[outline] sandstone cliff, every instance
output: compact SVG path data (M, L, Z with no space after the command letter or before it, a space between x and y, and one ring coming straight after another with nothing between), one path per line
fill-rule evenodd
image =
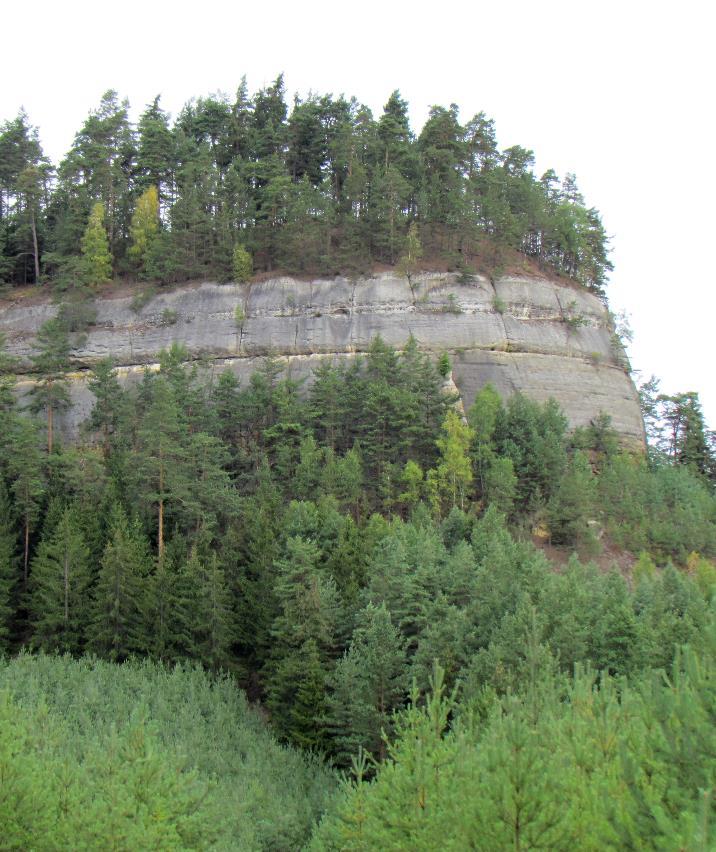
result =
M320 359L353 357L366 349L375 334L399 349L412 333L424 351L450 353L454 380L468 407L483 384L491 382L504 397L518 390L537 400L556 398L573 426L585 425L602 410L610 415L614 427L626 444L642 445L643 427L634 386L626 371L623 350L613 341L605 305L592 294L542 278L505 276L493 282L479 275L462 284L454 274L428 273L416 277L411 288L406 279L387 272L367 279L297 280L285 277L246 285L204 283L161 292L139 309L130 296L96 299L97 318L84 343L74 354L75 371L72 375L72 408L62 419L60 428L73 435L94 401L86 386L89 368L101 357L112 356L126 382L140 376L145 366L155 364L159 352L176 341L185 346L192 360L203 361L207 376L227 367L244 379L256 368L259 358L270 351L284 359L290 376L309 379ZM35 305L10 304L0 310L0 330L6 334L9 352L20 357L22 369L28 370L37 328L57 311L57 307L49 302ZM19 377L20 392L33 380L30 375ZM246 318L237 325L236 306Z

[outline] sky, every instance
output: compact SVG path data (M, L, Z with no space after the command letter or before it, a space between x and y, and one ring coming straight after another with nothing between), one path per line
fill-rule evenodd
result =
M284 72L288 98L313 92L354 95L379 115L391 91L397 88L410 104L413 129L420 130L431 105L457 103L464 122L481 110L495 120L500 147L519 144L535 151L537 171L575 172L587 204L598 208L611 239L614 268L607 291L613 312L626 311L632 328L631 363L643 378L660 377L662 392L698 391L709 426L716 429L716 327L716 277L712 261L716 172L710 160L716 126L714 108L716 7L707 2L537 0L496 3L445 0L423 6L416 2L295 2L247 3L132 0L105 6L80 0L36 0L31 7L5 4L0 20L3 32L3 82L0 88L0 122L12 118L23 105L53 162L59 162L87 115L110 87L129 99L134 120L157 93L173 116L190 97L222 92L233 95L244 73L251 93Z

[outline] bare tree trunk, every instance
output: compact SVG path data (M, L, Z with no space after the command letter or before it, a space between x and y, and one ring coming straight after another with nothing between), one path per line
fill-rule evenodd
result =
M51 455L53 447L53 409L51 404L48 404L48 410L47 408L48 418L47 424L48 434L48 455Z
M28 576L29 545L29 517L26 513L25 519L24 540L24 565L23 578L25 587L27 586Z
M33 241L34 267L35 269L35 284L39 284L40 276L39 251L35 216L34 209L31 214L31 226Z
M163 464L161 460L161 452L160 455L159 486L160 498L159 496L158 519L158 557L161 564L164 548L164 533L163 529L164 517L164 501L162 496L163 492L164 473L163 468Z
M64 619L66 625L69 619L69 554L65 550L64 559Z

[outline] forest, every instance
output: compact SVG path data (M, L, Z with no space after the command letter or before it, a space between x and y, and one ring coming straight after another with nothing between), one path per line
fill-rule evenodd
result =
M205 370L176 342L137 381L125 381L110 358L91 365L92 408L73 443L57 427L69 404L72 353L92 319L89 296L117 282L161 287L185 280L241 281L272 273L365 275L386 264L408 276L424 265L492 275L515 257L604 296L609 244L597 210L586 207L573 175L533 174L533 153L518 146L499 151L493 122L480 113L462 125L457 106L434 107L418 136L410 128L407 103L394 91L377 120L355 99L312 94L288 107L281 77L250 97L243 82L233 100L218 95L189 101L173 123L156 98L133 126L127 103L108 91L56 169L43 154L38 132L24 113L0 126L0 281L5 296L50 292L60 307L34 339L31 364L19 365L0 340L0 850L566 850L679 849L706 852L716 847L716 444L695 393L662 394L656 378L641 384L640 395L648 442L643 450L622 445L606 412L574 430L557 404L482 388L467 411L449 386L450 356L422 352L413 337L399 352L376 336L367 351L337 362L325 359L308 381L297 381L269 354L243 383L229 370ZM19 394L16 375L30 366L35 379Z
M323 364L309 389L281 376L280 365L270 357L243 387L229 370L207 383L176 345L135 386L121 386L110 361L97 365L91 383L95 403L79 445L47 444L46 421L19 407L7 377L0 404L0 640L8 657L0 666L0 769L11 781L0 802L8 849L83 848L434 849L439 836L454 849L605 848L711 848L714 841L714 598L716 594L716 503L713 461L697 399L643 395L662 429L648 455L622 451L606 416L573 433L555 402L539 404L517 394L504 403L488 384L463 418L443 383L444 358L436 363L411 343L400 353L376 338L367 354L343 365ZM629 564L604 568L604 551L632 554ZM39 383L35 409L51 404Z
M410 127L407 102L394 90L378 119L357 99L312 93L288 106L282 75L251 97L243 80L233 100L221 94L189 100L173 122L156 98L132 125L128 102L108 90L80 128L67 155L55 167L43 153L38 131L23 112L0 125L0 282L8 286L48 283L60 291L99 284L115 276L165 283L198 278L233 279L239 268L295 274L361 274L380 264L394 264L402 255L411 224L416 228L427 258L457 270L500 268L512 250L601 294L609 271L608 240L597 209L587 207L572 173L559 178L553 169L535 176L533 152L518 145L499 150L494 122L481 112L461 124L458 105L434 106L418 136Z

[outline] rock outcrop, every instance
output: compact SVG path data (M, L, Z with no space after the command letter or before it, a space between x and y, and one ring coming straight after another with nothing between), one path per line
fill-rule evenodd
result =
M598 298L577 288L534 277L503 277L493 282L479 275L463 284L455 274L429 273L413 279L412 289L407 280L388 273L365 279L299 280L282 277L246 285L205 283L161 291L140 308L135 296L96 299L96 321L73 356L76 371L72 375L73 408L62 417L61 428L74 435L93 403L86 385L89 369L101 358L111 355L127 382L157 361L158 353L176 341L185 347L191 360L204 362L208 374L227 367L243 378L251 374L260 358L270 352L284 359L290 375L310 380L313 369L324 358L350 358L367 349L376 334L398 349L413 335L424 351L451 354L453 377L467 407L484 384L490 381L505 398L517 390L540 401L555 397L573 426L585 425L601 411L606 412L625 444L643 445L643 428L636 391L627 372L624 352L612 336L607 309ZM5 333L10 353L19 357L22 369L28 370L39 325L55 314L58 307L49 302L33 305L12 304L0 309L0 331ZM20 392L33 380L29 375L19 377Z

